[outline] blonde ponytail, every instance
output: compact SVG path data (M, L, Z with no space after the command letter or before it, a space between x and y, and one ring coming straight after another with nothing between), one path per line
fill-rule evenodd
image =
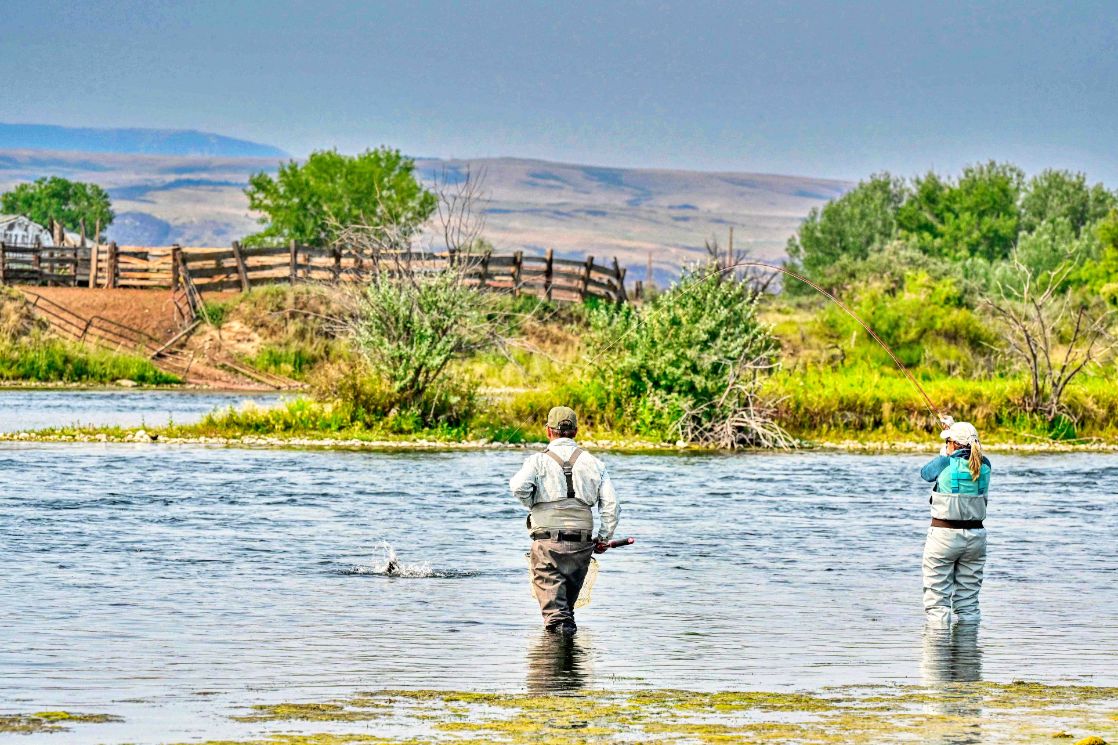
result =
M972 480L977 483L981 474L982 460L982 454L979 442L976 440L970 444L970 451L968 463L969 470Z

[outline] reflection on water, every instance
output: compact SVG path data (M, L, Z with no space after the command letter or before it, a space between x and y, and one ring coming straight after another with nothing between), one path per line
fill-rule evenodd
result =
M927 686L933 699L926 707L928 713L945 716L945 723L940 730L931 729L928 742L946 745L976 745L983 742L981 723L982 713L982 693L980 689L962 684L982 681L982 650L979 644L979 623L965 623L949 628L936 625L927 625L924 630L923 653L921 668L923 683Z
M922 663L921 667L923 683L930 686L945 683L982 681L982 651L978 643L979 623L967 623L948 628L930 625L926 626L924 632Z
M530 648L527 657L527 689L529 693L542 694L573 692L585 687L592 673L592 633L584 630L574 635L567 635L542 632Z

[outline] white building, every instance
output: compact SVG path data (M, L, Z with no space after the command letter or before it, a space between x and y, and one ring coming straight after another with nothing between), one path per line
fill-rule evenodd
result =
M20 215L0 215L0 242L25 246L39 245L45 247L54 247L54 242L51 233L48 229Z

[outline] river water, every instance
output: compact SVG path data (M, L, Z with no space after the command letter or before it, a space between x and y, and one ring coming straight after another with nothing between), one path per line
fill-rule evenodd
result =
M273 404L280 399L280 394L231 392L110 389L88 390L36 390L0 389L0 433L86 425L134 427L141 426L160 426L172 423L185 424L200 420L206 413L251 401L262 406Z
M937 641L922 632L920 557L927 518L926 490L916 473L924 457L829 454L690 456L605 455L623 501L621 534L636 536L637 545L605 554L592 605L580 612L577 641L560 652L539 631L538 611L528 591L522 509L507 495L507 479L524 458L521 452L402 453L205 448L198 446L19 443L0 446L0 712L64 709L122 714L126 722L66 733L65 742L161 742L239 734L226 716L247 703L324 699L360 690L400 687L532 691L590 688L809 689L844 683L917 683L935 679L1033 680L1118 686L1117 456L1085 454L1017 457L995 455L988 574L982 597L984 619L976 637ZM385 577L382 541L391 544L415 577Z

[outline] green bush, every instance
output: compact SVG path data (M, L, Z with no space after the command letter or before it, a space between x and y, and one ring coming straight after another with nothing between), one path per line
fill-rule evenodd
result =
M383 382L387 412L402 433L433 427L459 427L469 422L476 401L474 390L477 384L461 375L452 375L452 364L493 346L500 332L508 325L507 315L494 303L494 296L464 285L453 270L433 274L416 273L404 279L384 278L373 281L359 297L351 338L374 380Z
M996 335L976 313L966 305L964 286L954 277L934 278L924 271L907 272L900 287L891 287L881 282L868 283L859 288L848 302L856 314L869 325L908 367L923 367L930 371L949 374L991 373L995 361L990 347L996 340ZM888 354L840 307L828 301L817 315L826 339L842 349L847 361L888 367L894 364Z
M686 273L680 283L640 308L628 305L592 313L587 364L591 372L583 387L583 399L590 403L598 418L611 429L665 439L687 438L689 431L708 431L749 406L762 372L774 365L777 345L769 329L756 319L756 297L744 283L722 279L707 272ZM753 434L742 429L739 444L747 444Z

